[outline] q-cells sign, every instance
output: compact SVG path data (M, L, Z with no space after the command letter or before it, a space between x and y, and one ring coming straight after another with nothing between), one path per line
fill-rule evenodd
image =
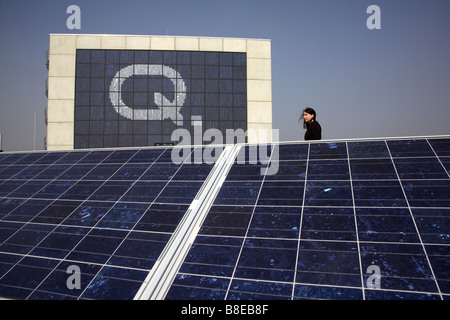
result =
M227 129L247 131L247 64L246 53L238 52L217 52L162 50L76 49L76 64L74 120L74 148L106 148L152 146L156 144L179 143L173 140L172 135L178 128L191 135L193 144L195 136L202 135L209 129L217 129L225 135ZM201 120L201 132L191 123L193 118Z
M162 106L182 107L186 98L186 86L182 78L178 72L169 66L161 65L152 65L139 64L125 67L118 71L111 82L109 96L112 104L116 111L122 116L128 119L141 120L160 120L162 117ZM154 102L159 108L152 112L148 112L144 109L135 109L125 104L122 99L121 89L123 82L134 75L139 76L164 76L170 79L172 82L176 91L175 98L173 101L168 100L161 92L154 92ZM182 124L183 116L175 109L173 114L166 114L166 118L170 119L178 124Z

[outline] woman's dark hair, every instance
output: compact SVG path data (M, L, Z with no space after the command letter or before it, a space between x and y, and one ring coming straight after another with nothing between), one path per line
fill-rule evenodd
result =
M312 108L307 108L303 110L303 112L300 117L299 122L303 117L303 113L305 113L305 112L309 114L314 116L313 120L316 121L317 121L317 118L315 110ZM303 127L306 128L307 128L307 125L306 120L305 122L303 118Z

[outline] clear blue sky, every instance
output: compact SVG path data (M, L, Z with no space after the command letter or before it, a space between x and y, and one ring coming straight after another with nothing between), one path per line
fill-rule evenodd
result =
M0 131L3 135L3 147L5 151L30 150L34 148L33 132L34 112L37 116L36 149L42 149L46 128L44 123L46 70L45 59L50 33L129 34L258 38L272 39L272 71L273 127L280 130L280 141L303 140L304 131L296 121L304 107L312 106L316 109L325 139L436 135L450 134L450 0L444 0L163 0L157 1L145 0L109 1L89 0L0 0ZM381 30L370 30L366 27L367 7L374 4L381 8ZM81 8L81 30L67 30L67 6L75 4Z

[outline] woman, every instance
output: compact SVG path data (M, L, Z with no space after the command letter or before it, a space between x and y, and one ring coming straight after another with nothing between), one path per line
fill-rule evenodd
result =
M303 112L303 118L304 120L303 127L307 130L304 137L305 140L320 140L321 138L321 127L319 123L317 121L316 113L314 109L310 108L306 108Z

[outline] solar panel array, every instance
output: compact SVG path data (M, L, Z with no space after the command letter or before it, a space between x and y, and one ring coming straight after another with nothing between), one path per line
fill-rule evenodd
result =
M174 164L171 159L171 149L107 150L0 154L0 296L21 299L132 299L167 243L189 206L212 166L207 164ZM78 267L81 283L77 286L69 277L75 274L73 266Z
M413 140L318 143L280 145L277 158L272 157L271 161L278 161L279 172L274 175L259 175L261 165L236 164L232 167L221 190L168 293L165 299L433 299L450 298L449 266L450 202L450 139Z
M320 142L275 144L267 150L268 163L253 153L253 146L242 144L238 158L245 154L245 161L230 163L231 169L224 173L216 196L199 229L192 234L192 244L176 266L176 276L167 283L166 299L448 299L450 295L449 257L450 225L450 139L442 138ZM212 171L213 164L175 164L170 160L171 149L130 149L0 154L0 296L23 299L133 299L170 244L170 239L183 222L183 218ZM81 269L81 289L68 289L68 267L75 265ZM279 168L275 175L269 168Z

